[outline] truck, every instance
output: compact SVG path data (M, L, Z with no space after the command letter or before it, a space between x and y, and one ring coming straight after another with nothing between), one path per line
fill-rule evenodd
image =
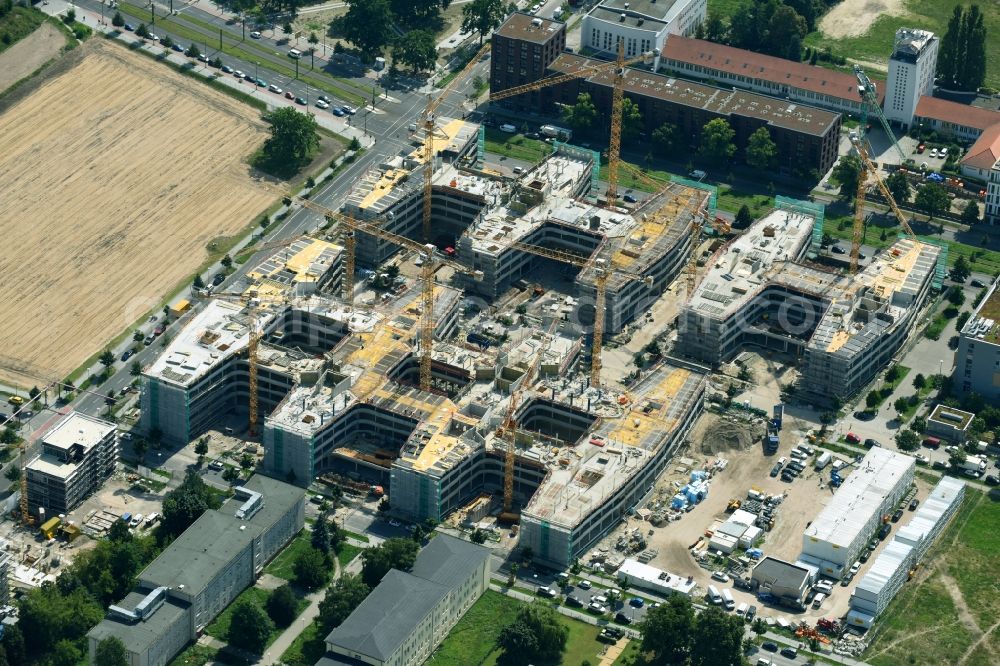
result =
M569 141L572 137L572 130L567 129L552 125L542 125L540 128L540 132L545 136L563 141Z
M980 455L974 456L965 456L965 460L959 465L962 470L966 470L972 472L984 473L986 469L986 463L985 456Z
M831 463L832 457L831 453L827 451L823 451L817 458L815 462L815 469L820 470L824 469L824 468Z
M764 444L765 452L768 454L772 454L777 452L779 445L779 436L775 433L769 433L766 437Z
M783 422L784 408L783 402L775 405L774 404L771 424L774 429L780 430Z

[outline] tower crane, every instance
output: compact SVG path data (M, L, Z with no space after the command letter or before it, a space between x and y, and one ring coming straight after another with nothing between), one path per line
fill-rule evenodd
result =
M623 107L623 88L627 66L646 61L655 55L655 51L644 53L638 57L626 60L624 56L624 40L619 40L616 61L582 68L577 71L559 74L530 83L490 93L489 102L495 102L573 80L607 72L613 72L611 125L608 155L608 185L606 196L608 207L613 207L617 196L618 170L620 159L620 147Z
M594 281L596 292L591 362L591 385L597 388L601 386L602 351L605 320L607 281L613 276L617 276L629 281L638 281L652 287L653 278L644 276L611 266L606 260L598 258L587 258L566 251L544 248L515 241L509 246L514 249L582 268L594 267L596 275Z
M431 227L432 189L434 147L434 114L436 110L452 91L459 82L463 81L475 66L491 47L488 41L458 75L450 81L446 87L435 97L430 99L421 116L420 126L425 130L424 145L423 204L423 238L425 242L430 242Z
M323 214L330 222L338 221L354 233L363 232L417 252L423 259L422 269L421 316L419 333L420 357L420 389L427 391L431 391L432 371L433 334L435 322L433 311L433 300L434 274L441 266L447 266L458 272L472 275L473 279L482 280L482 271L476 271L462 264L439 256L433 244L424 244L393 232L371 223L356 220L312 201L300 198L299 202L305 207Z

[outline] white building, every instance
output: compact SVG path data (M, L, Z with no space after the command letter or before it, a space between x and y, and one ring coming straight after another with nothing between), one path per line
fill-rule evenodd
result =
M625 559L617 572L618 579L631 586L650 590L664 595L679 594L690 595L695 586L692 577L682 577L632 559Z
M688 36L694 33L698 25L705 21L707 10L707 0L603 0L584 17L581 35L581 49L588 49L606 57L616 56L619 39L624 41L626 58L632 58L652 50L662 51L668 35L673 34ZM658 59L654 71L659 64Z
M908 524L898 530L894 539L878 556L851 596L848 621L854 625L870 628L877 616L882 613L908 578L910 570L923 556L937 538L961 505L964 496L965 482L949 477L943 477Z
M877 531L884 515L891 514L914 480L915 458L874 446L851 472L832 499L804 532L800 561L818 567L821 572L838 579L856 560L867 542Z
M939 46L939 41L932 32L917 29L899 28L896 33L892 54L889 61L889 72L885 90L884 111L889 120L907 127L913 123L916 108L921 96L932 94Z

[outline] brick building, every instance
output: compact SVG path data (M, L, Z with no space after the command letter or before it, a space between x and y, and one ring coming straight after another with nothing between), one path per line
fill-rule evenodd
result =
M492 34L490 83L492 93L539 80L546 75L548 66L564 51L566 40L565 23L521 13L514 13ZM536 108L539 103L539 92L532 92L510 100L509 105L518 108Z

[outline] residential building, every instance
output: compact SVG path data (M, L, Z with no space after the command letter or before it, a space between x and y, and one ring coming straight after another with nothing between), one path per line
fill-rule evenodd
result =
M0 538L0 608L11 605L10 588L10 579L16 564L12 553L13 545L5 539Z
M96 645L105 638L115 635L127 647L129 666L165 666L188 642L197 638L205 627L262 573L264 566L304 527L304 491L298 487L256 474L235 490L235 495L217 510L206 511L139 574L137 588L118 604L111 606L107 617L88 633L90 663L93 663Z
M699 285L679 312L676 353L714 366L730 360L747 347L770 349L799 358L801 394L820 405L837 398L846 399L865 386L885 366L907 338L932 287L943 279L942 253L938 247L911 240L901 240L877 256L855 276L824 270L804 260L819 248L822 210L800 202L779 201L777 209L752 225L744 233L721 248Z
M852 74L693 38L673 36L665 43L659 70L666 74L704 81L710 84L733 86L777 98L835 112L858 116L861 112L861 98L858 90L856 77ZM875 81L880 102L884 96L882 81Z
M777 603L795 608L803 607L817 576L817 567L799 562L791 563L774 557L768 556L760 560L752 569L750 581L751 589L759 595L770 594Z
M409 666L423 663L467 610L474 604L488 587L490 574L488 549L445 534L438 534L418 555L410 573L392 569L350 616L326 637L327 655L317 662L317 666L350 663L361 663L376 666Z
M907 128L912 125L919 101L922 96L932 95L939 47L939 41L933 33L925 30L906 28L899 28L896 32L889 67L883 107L888 120Z
M850 598L850 610L847 615L847 622L869 630L878 616L883 613L901 587L910 577L911 573L961 506L964 496L965 482L945 475L936 485L909 522L898 529L893 540L878 555L868 571L856 587Z
M1000 159L1000 117L998 122L986 128L966 153L959 164L963 176L981 181L988 181L990 172Z
M719 118L727 120L735 132L736 160L742 160L750 135L759 128L766 127L778 148L775 170L783 175L824 173L836 163L841 121L840 114L752 92L714 87L649 72L644 69L626 68L623 88L625 96L638 105L646 137L665 123L676 126L680 138L677 149L681 151L698 149L702 128L711 120ZM601 118L610 119L614 77L613 72L607 68L588 74L597 63L592 59L564 52L550 65L549 70L556 74L584 73L579 77L543 89L539 111L544 114L555 114L560 105L574 105L580 93L589 93Z
M982 135L984 131L1000 122L1000 112L925 95L919 98L914 114L913 121L921 130L933 130L943 137L951 137L960 142L974 142Z
M114 471L118 453L116 424L73 411L42 437L42 452L25 466L29 509L36 517L42 513L50 518L69 513L85 499L100 488Z
M673 36L693 34L699 25L705 20L707 12L707 0L602 0L584 16L581 31L581 48L605 58L617 57L618 43L622 41L626 60L651 51L662 52Z
M867 543L877 532L884 516L892 513L913 483L915 464L914 457L874 446L852 469L831 500L804 531L802 552L798 561L815 567L824 574L839 580L856 560Z
M566 27L564 23L550 19L545 19L520 12L514 12L491 35L490 80L492 93L533 82L545 76L548 66L564 50L566 42ZM538 92L531 92L511 98L504 104L512 108L529 109L538 104Z
M986 295L975 309L959 333L959 343L955 355L955 363L952 378L953 388L958 394L963 395L973 392L979 395L991 404L1000 404L1000 295L997 288L999 282L995 281L989 286Z

